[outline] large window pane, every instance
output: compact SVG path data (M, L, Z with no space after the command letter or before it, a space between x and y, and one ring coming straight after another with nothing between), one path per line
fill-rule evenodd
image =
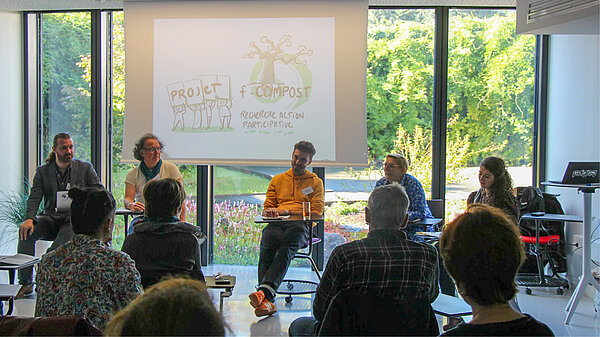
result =
M327 170L326 187L338 196L339 201L326 208L325 260L336 245L365 237L368 231L364 218L364 202L373 188L377 179L383 177L382 164L387 153L401 153L410 161L409 173L420 179L429 198L431 193L432 143L432 107L435 11L431 9L378 9L369 11L368 25L367 88L367 129L369 152L369 167L365 169L332 168Z
M515 10L474 10L456 9L450 11L449 26L448 97L448 113L446 165L447 186L446 197L446 212L451 217L464 210L469 193L479 188L477 176L480 161L491 154L505 159L516 186L532 185L532 152L535 40L533 35L515 35Z
M91 111L90 88L90 52L91 16L89 12L71 12L67 13L48 13L42 15L42 76L43 80L42 107L42 150L44 155L51 152L53 137L56 133L65 132L70 133L75 145L75 157L88 161L91 157Z
M261 214L266 191L272 176L284 172L290 168L282 167L259 167L237 166L215 166L214 177L214 192L215 196L214 203L214 263L221 264L250 265L257 265L258 261L261 232L266 224L255 224L253 220L257 215Z

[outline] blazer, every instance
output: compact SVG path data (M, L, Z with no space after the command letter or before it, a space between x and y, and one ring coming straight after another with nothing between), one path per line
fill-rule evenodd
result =
M44 213L54 213L56 206L56 193L58 188L57 177L57 164L53 163L43 165L37 168L28 200L26 208L25 219L35 219L42 197L44 200ZM82 187L96 187L103 188L98 176L90 163L83 161L73 159L71 163L70 186Z

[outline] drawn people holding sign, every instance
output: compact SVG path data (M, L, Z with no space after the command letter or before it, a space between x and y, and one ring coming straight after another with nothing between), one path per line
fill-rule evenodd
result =
M167 87L169 95L169 101L173 110L174 118L172 129L174 132L179 124L181 130L185 130L185 121L183 116L186 111L187 101L186 96L181 94L186 91L184 89L184 85L181 81L176 83L170 84Z
M184 88L186 89L187 103L188 106L193 112L194 119L193 120L192 129L198 129L202 127L202 111L205 106L204 99L202 93L202 83L200 79L193 79L184 82Z
M221 129L225 128L230 129L231 117L231 109L233 105L233 99L231 95L230 82L230 75L202 75L189 80L169 84L167 88L169 99L174 116L172 131L176 131L178 128L182 131L190 131L185 128L186 125L184 115L189 108L193 113L193 121L191 130L198 130L202 129L204 123L204 130L211 131L211 126L213 111L216 110L219 115L221 123ZM189 115L188 122L191 117Z

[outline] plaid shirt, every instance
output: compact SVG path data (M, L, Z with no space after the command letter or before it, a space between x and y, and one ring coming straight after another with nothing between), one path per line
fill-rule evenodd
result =
M370 231L367 238L338 246L332 253L315 296L313 308L314 317L319 321L323 319L330 301L342 289L351 286L361 289L376 289L383 296L399 299L407 299L426 298L432 303L438 295L438 255L435 248L427 244L408 240L405 231L393 229L377 229Z

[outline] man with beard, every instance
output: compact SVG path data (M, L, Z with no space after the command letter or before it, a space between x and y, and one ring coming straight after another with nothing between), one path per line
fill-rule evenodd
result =
M260 246L260 253L258 269L258 290L249 295L251 305L255 308L255 313L257 317L274 314L276 310L274 303L275 294L296 252L305 245L309 238L310 229L304 221L276 223L270 223L263 229ZM323 181L315 174L306 170L316 152L314 147L309 141L301 141L294 145L291 163L291 169L273 177L267 190L263 216L273 217L281 215L302 214L302 202L311 202L311 214L322 214L324 206L324 192Z
M67 192L70 187L96 187L103 188L97 175L90 163L74 159L74 146L71 137L65 133L59 133L54 136L52 151L46 160L46 164L37 168L26 207L25 220L20 226L19 232L18 253L30 255L35 255L35 243L38 239L53 240L54 242L48 250L53 250L70 240L73 234L70 223L70 211ZM19 283L22 285L17 295L17 299L33 293L32 268L19 269ZM37 214L42 197L44 201L44 209L41 214ZM57 202L58 198L63 200Z

